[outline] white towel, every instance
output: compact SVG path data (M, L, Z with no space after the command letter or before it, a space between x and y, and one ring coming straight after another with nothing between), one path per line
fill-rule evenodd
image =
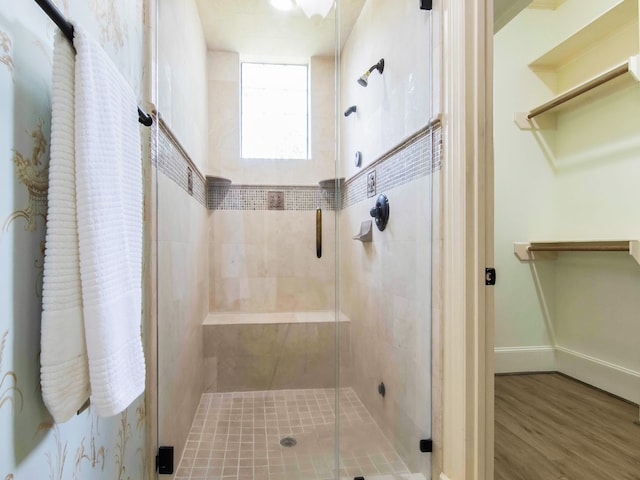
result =
M98 416L112 416L126 409L145 389L145 368L141 337L141 293L143 204L140 136L135 94L103 50L81 27L76 26L74 44L77 51L75 77L75 140L77 211L84 320L91 389L91 402Z
M41 383L44 402L57 423L70 419L90 395L89 375L83 322L76 212L74 138L74 74L75 54L67 39L59 32L55 38L52 89L52 115L46 246L44 263L43 302L41 333Z

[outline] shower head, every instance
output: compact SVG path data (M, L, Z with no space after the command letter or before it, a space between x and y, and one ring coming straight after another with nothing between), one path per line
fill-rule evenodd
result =
M379 73L382 74L384 70L384 59L380 59L378 63L369 68L357 81L361 86L366 87L368 84L368 78L371 73L375 70L378 70Z

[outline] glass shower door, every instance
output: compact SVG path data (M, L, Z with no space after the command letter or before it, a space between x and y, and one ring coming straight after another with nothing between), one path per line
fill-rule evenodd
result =
M335 8L331 7L325 16L308 17L302 7L282 12L266 1L248 0L229 2L159 0L158 81L160 122L157 143L158 389L158 446L173 447L174 468L161 468L160 476L171 471L179 478L334 478L336 467L335 440L337 348L336 293L336 211L339 189L336 184L335 133ZM277 125L285 125L286 145L278 137Z
M160 0L158 16L158 111L156 171L158 304L158 446L173 447L173 469L161 458L161 473L172 469L177 478L293 479L322 480L359 477L430 478L430 455L419 450L431 436L431 310L432 233L437 205L439 126L430 123L432 81L431 52L431 13L418 8L415 1L356 0L332 2L326 15L307 16L306 2L295 0L288 11L274 9L275 2L252 0L231 2ZM271 126L286 123L292 136L306 135L306 145L286 154ZM263 155L245 144L255 133L272 150ZM387 202L390 208L386 227L370 215ZM284 110L282 120L261 127L260 118ZM297 73L280 78L270 72L290 65ZM291 85L298 74L305 77L304 85ZM301 94L307 101L287 110ZM304 108L307 114L289 124L292 118ZM402 49L409 42L425 48ZM257 97L264 99L257 107L250 104ZM249 80L249 69L260 73Z
M341 355L339 437L340 477L431 479L431 392L432 232L437 227L440 129L437 121L432 120L432 17L430 11L421 10L415 1L396 2L366 1L354 28L341 48L340 90L343 110L355 105L356 111L340 118L340 140L341 176L345 177L340 214L339 242L340 308L350 325L349 355ZM384 204L389 204L386 226L378 214L386 214ZM367 77L366 87L359 79ZM383 64L385 68L370 68Z

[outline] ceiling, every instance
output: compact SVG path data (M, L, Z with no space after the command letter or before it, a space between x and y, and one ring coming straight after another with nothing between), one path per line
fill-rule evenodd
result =
M564 0L494 0L494 33L498 32L503 27L525 8L542 9L546 9L555 10L566 1Z
M303 58L319 55L333 55L335 38L334 23L336 9L332 9L325 19L316 18L308 19L299 7L286 13L271 7L269 0L196 0L207 44L208 50L235 51L249 57L256 57L264 59ZM538 8L556 8L565 0L494 0L494 33L498 31L527 6ZM340 36L342 49L354 25L366 0L340 0L341 28Z
M286 12L280 11L271 6L268 0L196 0L208 49L238 52L243 55L265 59L273 58L306 58L318 55L333 55L335 42L335 9L332 9L325 19L318 17L309 20L299 8ZM341 26L341 49L354 25L366 0L340 0Z
M531 3L531 0L494 0L494 34L498 31L510 21L519 13Z

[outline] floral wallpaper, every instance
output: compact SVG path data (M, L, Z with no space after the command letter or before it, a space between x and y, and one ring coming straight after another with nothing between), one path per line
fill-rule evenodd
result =
M147 478L152 472L146 453L144 395L119 416L99 419L90 407L64 424L54 424L42 401L39 383L39 353L42 275L46 223L51 111L51 75L53 36L57 28L35 2L25 0L0 9L0 146L0 425L0 480L48 479L53 480L87 480L102 479L137 480ZM72 20L80 22L97 38L141 99L145 47L144 49L143 0L56 0L57 7Z

